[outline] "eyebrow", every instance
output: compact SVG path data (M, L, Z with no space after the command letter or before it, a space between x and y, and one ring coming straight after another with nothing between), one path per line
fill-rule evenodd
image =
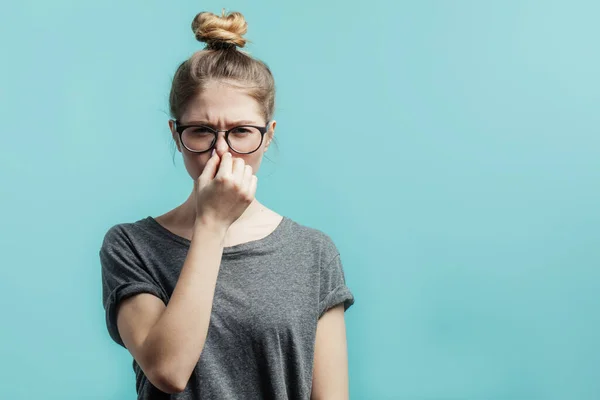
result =
M228 124L228 125L232 126L249 125L255 125L260 126L261 124L253 121L245 120L239 120L237 121L233 121ZM186 125L203 125L211 127L214 127L215 125L208 121L200 120L194 120L196 121L191 121L185 124Z

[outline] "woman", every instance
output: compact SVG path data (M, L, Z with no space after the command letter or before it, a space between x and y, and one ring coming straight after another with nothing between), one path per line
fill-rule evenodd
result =
M239 12L220 16L210 13L199 13L191 25L197 39L207 45L181 64L175 74L170 95L171 133L193 183L193 190L185 202L163 215L112 226L105 235L100 251L104 305L108 330L113 340L132 353L138 399L348 399L348 374L344 311L354 303L354 297L346 285L339 252L329 236L317 229L304 226L267 208L256 200L257 173L263 157L273 139L276 123L273 119L275 91L272 74L266 64L235 48L244 46L247 24Z

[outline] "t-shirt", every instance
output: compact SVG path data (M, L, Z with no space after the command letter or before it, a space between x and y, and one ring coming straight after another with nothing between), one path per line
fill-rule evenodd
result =
M346 285L340 254L330 236L315 228L310 228L284 216L276 229L264 238L224 248L216 285L206 341L197 364L183 392L169 395L161 391L150 382L133 358L138 399L186 399L309 399L311 394L315 339L318 319L333 306L343 303L346 311L354 302L354 296ZM102 275L102 293L108 331L114 341L125 348L116 324L116 305L127 297L140 293L152 293L167 305L183 266L191 241L170 231L149 216L137 221L114 225L106 233L99 251Z

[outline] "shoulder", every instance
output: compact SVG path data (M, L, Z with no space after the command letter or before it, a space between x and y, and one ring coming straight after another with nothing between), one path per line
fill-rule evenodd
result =
M105 231L101 245L101 251L111 249L121 249L133 247L133 243L141 231L145 222L145 219L141 219L133 222L125 222L113 224Z
M327 233L324 229L310 226L288 218L291 226L290 232L294 236L294 240L310 247L313 251L317 252L321 255L322 261L327 262L339 255L339 251L331 235Z

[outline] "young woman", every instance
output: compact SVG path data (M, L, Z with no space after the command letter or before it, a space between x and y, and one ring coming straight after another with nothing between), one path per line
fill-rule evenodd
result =
M273 119L275 87L271 72L264 63L237 49L244 46L247 24L239 12L220 15L199 13L191 24L196 38L207 45L181 64L175 73L170 94L171 133L193 183L191 194L182 204L162 215L114 225L106 233L100 251L103 297L108 332L114 341L129 350L133 358L138 399L348 399L348 369L344 311L354 303L354 297L346 285L339 252L330 237L319 230L302 225L269 209L256 200L257 173L264 154L273 140L276 123Z

